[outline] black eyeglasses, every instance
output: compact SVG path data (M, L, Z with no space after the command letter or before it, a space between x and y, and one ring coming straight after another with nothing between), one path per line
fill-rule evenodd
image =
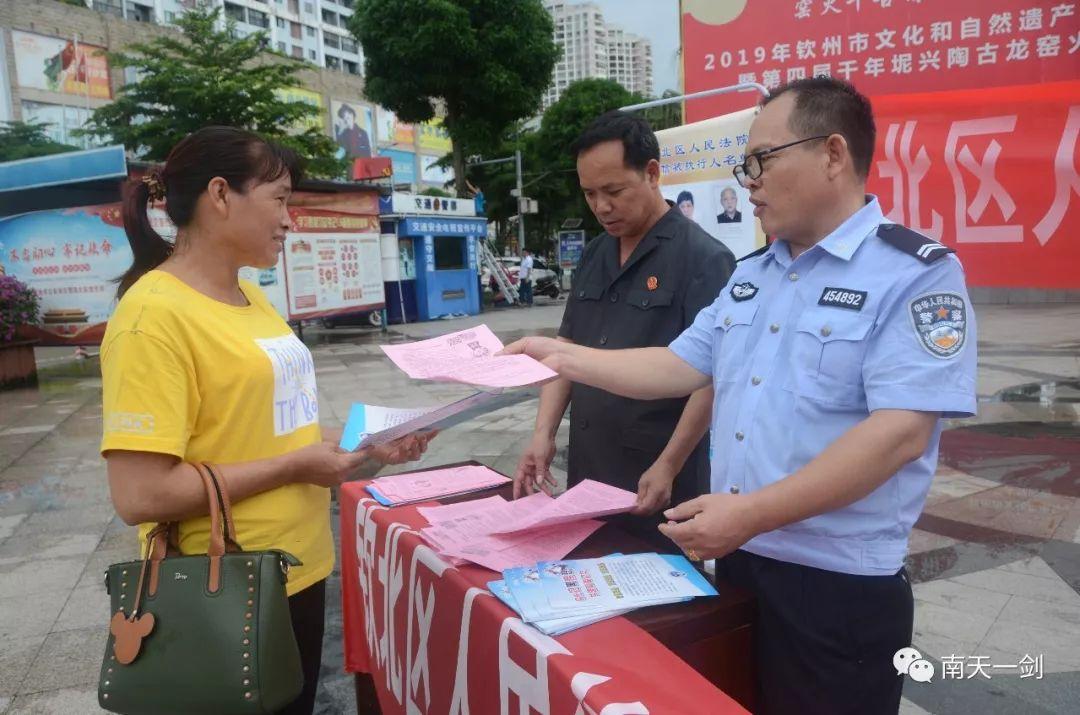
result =
M766 156L793 146L814 140L827 139L830 135L820 135L799 140L766 150L748 154L742 164L734 167L733 174L740 186L747 189L750 182L757 179L762 175L764 167L763 160Z

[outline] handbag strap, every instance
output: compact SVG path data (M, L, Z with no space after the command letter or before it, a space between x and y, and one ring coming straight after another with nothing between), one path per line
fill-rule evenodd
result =
M226 552L236 552L243 551L236 538L235 528L231 508L231 501L224 480L218 475L222 472L220 466L213 466L208 463L202 463L202 467L206 470L215 488L216 494L220 502L223 519L223 535Z
M220 588L220 576L221 558L225 552L221 498L215 480L201 465L193 464L202 481L207 497L210 519L209 545L206 553L210 561L208 581L208 591L215 594ZM150 576L147 594L152 596L156 593L159 581L161 563L169 553L170 542L175 542L178 522L159 523L148 535L148 560L150 564Z

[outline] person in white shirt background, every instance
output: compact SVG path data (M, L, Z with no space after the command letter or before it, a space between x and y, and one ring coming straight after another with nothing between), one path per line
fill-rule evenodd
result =
M524 306L531 307L533 304L532 283L531 274L533 266L533 258L531 252L525 248L518 270L519 284L518 282L520 302Z

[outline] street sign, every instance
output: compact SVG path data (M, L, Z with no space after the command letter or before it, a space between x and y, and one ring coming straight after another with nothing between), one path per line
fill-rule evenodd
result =
M585 243L585 230L565 230L559 232L559 260L560 266L564 269L574 269L580 262Z

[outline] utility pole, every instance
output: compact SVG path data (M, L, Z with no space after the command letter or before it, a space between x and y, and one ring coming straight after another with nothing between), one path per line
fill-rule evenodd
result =
M519 148L515 152L516 178L518 217L518 256L524 257L525 236L524 221L524 214L522 210L522 202L524 198L522 180L522 169L521 152Z
M513 161L515 163L516 177L516 191L511 193L516 193L517 203L518 245L518 255L522 255L524 250L525 243L524 214L522 207L523 191L523 185L522 162L520 150L515 150L514 156L501 158L469 162L468 166L475 166L495 164Z

